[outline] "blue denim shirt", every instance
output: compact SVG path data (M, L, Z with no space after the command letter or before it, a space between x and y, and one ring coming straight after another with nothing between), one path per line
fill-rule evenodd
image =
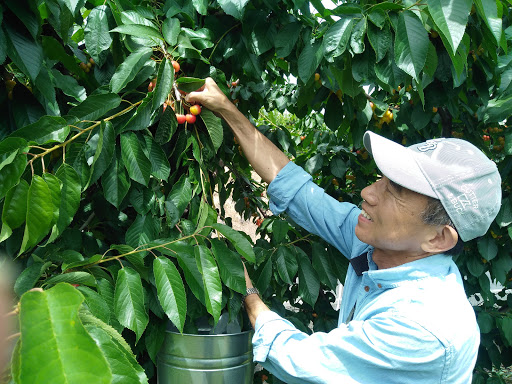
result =
M336 247L349 259L367 253L369 269L358 276L353 268L349 266L343 292L338 327L328 333L318 332L308 335L297 330L291 323L272 312L264 312L257 317L253 339L254 359L286 383L352 383L377 384L470 383L479 345L479 332L474 312L465 294L460 274L451 257L443 254L435 255L392 268L379 270L372 260L373 248L357 239L354 230L360 210L352 204L338 202L313 183L311 176L291 162L280 171L269 187L270 205L274 215L286 211L294 221L307 230L320 236ZM355 304L356 308L351 322L344 323Z

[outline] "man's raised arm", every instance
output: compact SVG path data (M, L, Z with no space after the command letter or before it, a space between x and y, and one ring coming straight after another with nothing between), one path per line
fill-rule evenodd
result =
M265 182L270 183L278 173L289 161L288 157L268 139L252 125L249 121L223 93L212 78L207 78L204 85L201 90L189 93L186 97L187 102L197 102L214 112L225 120L231 128L241 147L245 155L254 169Z

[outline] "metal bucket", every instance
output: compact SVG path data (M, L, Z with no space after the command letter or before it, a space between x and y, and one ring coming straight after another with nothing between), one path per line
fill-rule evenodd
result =
M157 370L157 384L251 384L253 380L254 369L252 349L252 331L231 334L211 335L200 335L182 334L167 330L164 343L158 355Z

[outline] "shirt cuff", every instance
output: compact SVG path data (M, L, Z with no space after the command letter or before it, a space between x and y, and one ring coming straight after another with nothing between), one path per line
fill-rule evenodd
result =
M256 320L255 327L255 332L252 339L253 346L254 362L265 362L275 338L284 331L289 331L296 332L298 331L294 325L274 312L270 311L266 311L259 314Z
M302 169L302 168L290 161L285 167L284 166L269 185L267 192L270 198L269 205L270 209L276 216L287 209L289 203L294 197L304 184L312 180L312 176Z

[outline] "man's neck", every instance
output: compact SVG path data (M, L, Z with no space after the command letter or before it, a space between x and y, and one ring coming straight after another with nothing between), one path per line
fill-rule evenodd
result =
M385 269L396 267L407 263L427 257L433 255L433 253L421 252L417 253L396 251L388 251L375 248L373 253L372 258L380 270Z

